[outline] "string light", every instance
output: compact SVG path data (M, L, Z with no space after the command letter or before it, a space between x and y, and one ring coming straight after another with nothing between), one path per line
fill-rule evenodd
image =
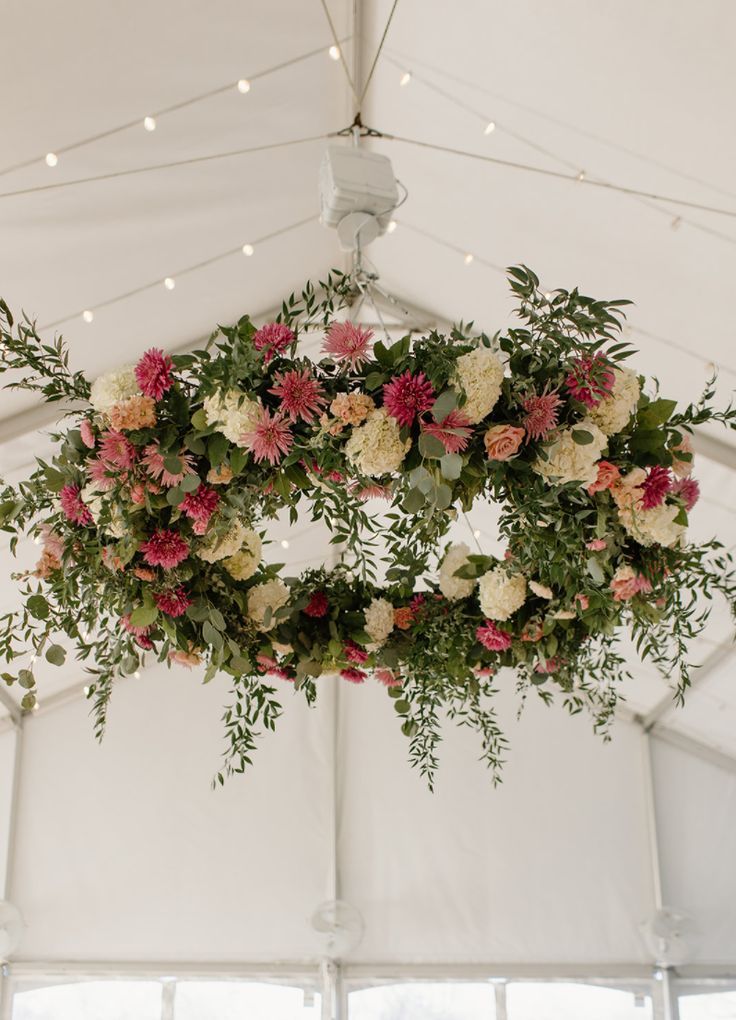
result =
M551 301L552 297L552 293L548 291L544 293L544 297L547 302Z
M40 541L40 536L36 535L33 538L33 542L35 545L39 545L41 540Z
M156 121L154 117L150 116L145 116L143 123L144 129L148 132L153 132L156 128Z
M140 679L141 675L139 671L137 669L133 674L134 678L136 679Z
M580 181L584 181L586 176L584 170L581 170L577 175L577 180Z
M94 314L92 310L87 309L83 311L82 316L84 322L88 324L92 322L94 318Z
M45 162L48 167L55 167L58 162L58 156L52 152L48 152L45 157Z
M494 121L489 121L484 130L484 135L489 135L495 131L496 125Z
M88 698L90 691L90 685L89 687L88 685L83 688L83 692L86 698L87 696Z
M31 666L35 664L37 660L37 656L38 655L34 654L31 657L30 662Z
M170 277L166 277L163 282L164 282L164 286L167 290L171 291L175 288L176 284L174 279Z
M474 260L474 256L470 253L466 253L464 257L464 264L466 265L470 265Z
M246 94L250 91L251 85L249 80L245 79L240 79L237 83L237 88L240 94Z
M393 219L388 222L387 228L387 233L392 234L396 229L398 224L396 220Z
M33 711L38 711L40 707L40 702L38 701L36 701L33 706Z
M411 72L407 71L401 76L399 83L401 87L406 86L410 82L412 77Z
M244 256L251 257L254 253L254 248L252 244L247 243L242 246L242 252Z
M338 45L333 45L329 47L328 54L332 60L337 61L340 59L340 51Z
M480 529L475 529L473 532L473 536L476 540L480 538L481 537L481 533Z
M280 544L283 549L288 549L290 544L288 540L287 539L283 539Z

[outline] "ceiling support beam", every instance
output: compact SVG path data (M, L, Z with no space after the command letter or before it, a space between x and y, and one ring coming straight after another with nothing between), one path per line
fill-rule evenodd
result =
M701 687L722 663L731 657L736 649L733 643L729 642L718 646L712 651L701 665L695 669L689 690ZM642 719L642 727L648 731L663 720L674 708L676 703L671 695L665 695Z

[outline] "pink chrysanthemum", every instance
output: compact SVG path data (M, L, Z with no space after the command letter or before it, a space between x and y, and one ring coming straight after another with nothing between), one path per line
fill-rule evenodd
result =
M328 599L324 592L317 591L312 594L308 603L303 610L305 614L313 618L319 618L323 617L327 614L329 607Z
M257 663L261 672L287 681L293 682L295 678L293 674L287 668L280 666L274 658L261 653L256 656Z
M181 471L175 472L169 471L165 464L165 455L161 453L158 443L153 443L145 447L142 460L149 476L166 487L172 487L178 485L186 475L194 473L194 460L193 455L182 450L176 455L181 465Z
M369 656L368 652L361 648L351 640L349 640L344 643L343 654L345 659L350 662L359 665L365 664Z
M288 454L293 442L293 438L289 424L280 414L271 415L266 408L261 408L254 418L254 427L243 434L242 439L251 451L257 463L267 459L272 466L278 464L284 455Z
M137 451L131 442L119 431L111 429L101 435L99 456L101 460L110 465L121 470L127 470L133 467L137 458Z
M391 499L393 493L390 485L382 485L377 483L361 485L359 482L352 482L348 488L350 493L362 501L365 502L372 499Z
M143 394L157 401L173 386L172 370L174 362L160 349L152 348L143 354L135 367L136 380Z
M93 427L88 419L83 419L80 425L80 433L82 440L86 446L90 449L94 448L96 444L96 439Z
M172 569L188 557L189 551L189 545L175 530L159 529L145 542L140 545L139 549L148 565L153 566L160 566L165 569Z
M276 384L268 392L281 398L281 412L289 417L293 422L299 418L308 423L313 421L316 415L321 412L326 402L326 398L320 383L312 377L308 369L293 370L283 373L277 373L274 378Z
M565 385L572 398L579 401L589 408L596 408L601 400L611 394L615 380L613 369L603 356L597 354L593 357L582 356L575 359L572 364L571 370L565 381Z
M136 637L142 637L148 635L151 629L150 625L142 627L136 626L131 623L130 614L125 614L120 619L120 623L126 631Z
M206 526L220 501L220 497L216 490L201 483L195 491L187 494L180 505L180 509L191 519Z
M144 650L148 651L154 649L154 643L149 637L144 635L145 636L138 636L134 638L136 644Z
M181 585L176 588L168 590L154 595L154 600L158 608L164 613L175 618L183 615L192 603L192 600Z
M363 683L367 676L366 672L357 668L349 668L340 671L340 676L344 679L352 683Z
M109 465L98 459L91 459L87 464L87 474L89 478L94 484L96 489L101 492L105 492L111 490L114 486L116 481L114 469Z
M93 518L88 508L82 500L79 487L73 484L67 484L60 490L60 502L62 510L67 519L73 523L81 525L89 525L93 523Z
M658 465L649 469L646 478L639 487L642 493L641 500L641 507L646 510L660 506L664 501L666 495L673 483L669 469Z
M268 323L255 332L253 339L253 343L256 349L264 352L264 359L267 364L276 354L286 349L295 337L293 331L283 323Z
M443 445L447 453L459 453L465 450L472 432L471 424L466 416L461 410L455 409L446 416L439 422L421 422L421 431L439 440Z
M523 399L521 403L526 415L521 420L526 432L525 444L533 440L543 439L558 425L558 408L561 402L558 392L545 392L539 395L533 393Z
M387 412L403 426L410 426L417 416L431 408L435 400L434 389L424 373L420 372L415 375L408 370L383 386L383 404Z
M476 631L476 638L487 650L501 652L510 648L512 642L511 635L497 627L495 623L490 620L486 620L484 624L478 627Z
M375 672L376 679L385 686L388 687L400 686L403 682L401 677L396 676L390 669L377 669Z
M675 495L679 496L684 501L686 512L691 511L700 498L700 490L698 482L694 479L688 477L677 480L671 487L670 492Z
M423 607L425 605L426 599L425 595L421 593L417 593L412 598L409 604L411 609L414 614L417 614Z
M334 322L330 326L323 343L322 352L326 354L339 363L343 363L352 371L357 370L369 357L373 331L364 329L351 322Z

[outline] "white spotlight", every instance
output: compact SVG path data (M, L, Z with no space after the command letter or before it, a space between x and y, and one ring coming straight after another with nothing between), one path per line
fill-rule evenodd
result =
M241 94L245 94L249 92L251 87L249 80L245 79L240 79L237 83L237 89Z
M484 130L484 135L489 135L495 131L496 125L494 121L489 121Z
M143 123L144 129L148 132L153 132L156 128L156 121L154 117L150 116L145 116Z
M392 219L389 222L387 226L387 233L392 233L396 230L397 226L397 221Z
M55 167L58 162L58 157L54 152L50 152L46 154L45 159L46 165L50 167Z
M474 261L474 257L472 253L467 253L464 257L464 263L465 265L469 265Z
M254 248L252 244L247 243L242 246L242 253L246 256L251 257L254 253Z
M407 71L401 76L399 83L401 87L406 86L410 82L412 77L411 72Z
M174 279L170 277L166 277L164 280L164 285L167 290L171 291L175 288L176 284Z
M337 61L340 59L340 51L337 45L333 45L329 47L328 54L332 60Z
M93 311L88 309L83 311L82 316L85 323L90 323L94 320L94 315Z

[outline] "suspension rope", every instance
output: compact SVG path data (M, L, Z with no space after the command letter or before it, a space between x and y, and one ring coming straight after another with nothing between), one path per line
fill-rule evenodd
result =
M346 62L344 55L342 46L340 44L337 34L326 0L320 0L326 18L331 32L334 44L336 48L348 82L357 104L360 105L360 97L358 93L352 76Z
M398 4L398 0L394 0L392 7L390 12L382 35L373 61L359 100L359 108L361 108L372 80L377 64L382 52L392 20Z

